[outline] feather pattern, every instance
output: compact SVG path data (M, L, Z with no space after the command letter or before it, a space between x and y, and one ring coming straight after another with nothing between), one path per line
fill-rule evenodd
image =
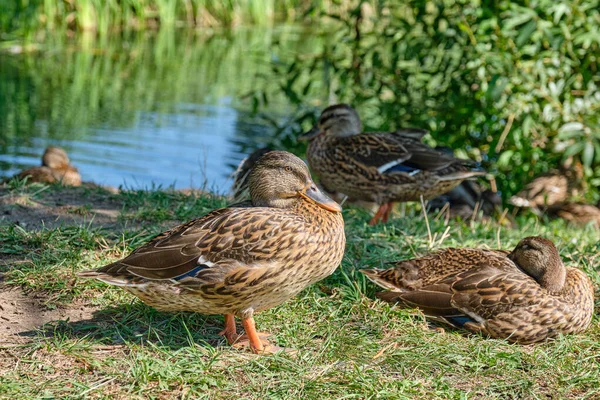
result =
M593 287L589 278L580 269L564 267L553 242L537 237L524 238L513 251L448 248L421 258L397 262L392 268L385 270L378 269L362 270L370 280L389 291L376 294L382 300L421 309L425 314L435 320L490 336L524 344L534 343L561 333L575 333L583 331L590 323L593 312Z
M427 200L449 191L466 179L482 175L486 172L475 168L473 161L460 159L436 150L420 141L427 131L416 129L399 130L392 132L379 132L361 133L361 123L356 111L347 105L341 104L329 107L323 111L317 125L311 131L299 139L310 139L307 151L307 157L310 167L319 177L322 185L332 191L345 194L352 201L374 202L379 205L399 201L418 201L422 195Z

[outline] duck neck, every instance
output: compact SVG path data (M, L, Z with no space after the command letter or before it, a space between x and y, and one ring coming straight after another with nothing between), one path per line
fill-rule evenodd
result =
M565 284L567 271L561 260L554 261L550 261L552 264L548 269L545 274L542 275L539 280L540 285L546 289L549 293L558 294L565 288Z

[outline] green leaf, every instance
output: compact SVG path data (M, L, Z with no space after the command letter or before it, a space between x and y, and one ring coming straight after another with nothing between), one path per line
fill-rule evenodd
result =
M582 156L582 161L585 167L591 167L593 161L594 155L594 147L592 143L588 141L585 145Z
M534 32L535 32L537 25L535 20L531 20L520 30L515 42L517 47L521 47L527 42L528 42Z
M563 157L567 157L580 153L583 149L586 143L582 142L578 142L566 148L566 149L563 154Z

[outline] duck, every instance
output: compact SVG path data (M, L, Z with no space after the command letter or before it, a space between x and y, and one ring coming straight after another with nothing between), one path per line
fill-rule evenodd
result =
M397 262L390 269L365 269L361 270L372 282L387 290L376 294L379 299L406 307L417 308L433 320L472 332L521 344L536 343L557 335L583 332L590 324L594 308L594 290L591 280L583 271L572 267L565 267L553 242L545 238L535 236L522 239L512 251L465 248L449 248L418 258Z
M257 160L263 155L274 150L271 146L267 146L254 151L240 161L236 169L231 175L233 179L231 190L232 197L234 202L240 202L249 199L248 177ZM319 184L316 186L329 197L335 201L341 203L347 200L344 195L334 192L330 192L326 190ZM348 201L348 204L351 204L375 212L377 208L376 204L369 202L358 201Z
M563 219L574 225L579 226L590 224L600 228L600 208L598 207L600 203L596 206L578 202L565 202L553 206L548 209L548 214L552 217Z
M241 202L247 200L249 197L249 180L250 172L256 163L262 156L274 149L268 146L257 149L247 156L241 161L236 169L232 174L233 180L231 191L234 203Z
M358 200L377 204L378 210L368 224L374 225L380 222L387 223L395 202L429 200L449 191L467 179L482 175L486 172L476 168L472 161L457 158L434 149L421 141L427 131L420 129L400 129L393 132L373 132L363 133L360 117L352 107L346 104L337 104L326 108L321 114L316 125L309 131L297 138L302 141L308 141L307 158L311 170L319 176L321 186L328 192L342 193L352 201Z
M583 176L583 166L576 164L571 168L563 167L551 171L535 178L530 182L519 192L509 199L509 203L520 208L529 208L537 214L539 214L551 207L567 202L570 198L578 195L581 190L581 180Z
M312 179L305 163L297 157L285 151L274 151L264 154L257 162L249 175L249 187L251 200L219 209L160 234L122 259L102 267L78 273L81 278L94 278L123 289L159 311L189 311L204 314L224 314L226 327L221 333L233 347L243 347L259 354L276 352L282 350L269 342L266 335L256 331L253 314L278 305L293 297L306 287L332 274L342 260L345 244L344 223L339 205L319 191ZM237 335L235 316L240 318L246 335Z
M489 189L484 189L477 183L473 181L463 181L456 187L448 192L433 199L428 202L430 211L440 211L447 208L450 218L459 217L465 220L476 218L481 211L483 219L488 219L498 213L502 206L502 200L499 194Z
M58 183L67 186L80 186L82 182L78 169L72 165L66 152L63 148L55 146L48 146L45 151L42 157L42 165L38 167L33 167L22 171L14 176L22 180L27 178L28 182L49 183Z

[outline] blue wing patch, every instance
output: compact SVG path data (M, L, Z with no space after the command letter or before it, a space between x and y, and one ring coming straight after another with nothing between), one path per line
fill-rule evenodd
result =
M183 279L187 277L191 277L192 278L196 276L199 271L209 268L209 266L203 264L194 268L188 272L186 273L173 278L173 280L178 281Z
M462 315L458 316L448 316L444 317L445 319L453 325L457 327L462 327L468 322L474 322L474 320L469 317L465 315Z

